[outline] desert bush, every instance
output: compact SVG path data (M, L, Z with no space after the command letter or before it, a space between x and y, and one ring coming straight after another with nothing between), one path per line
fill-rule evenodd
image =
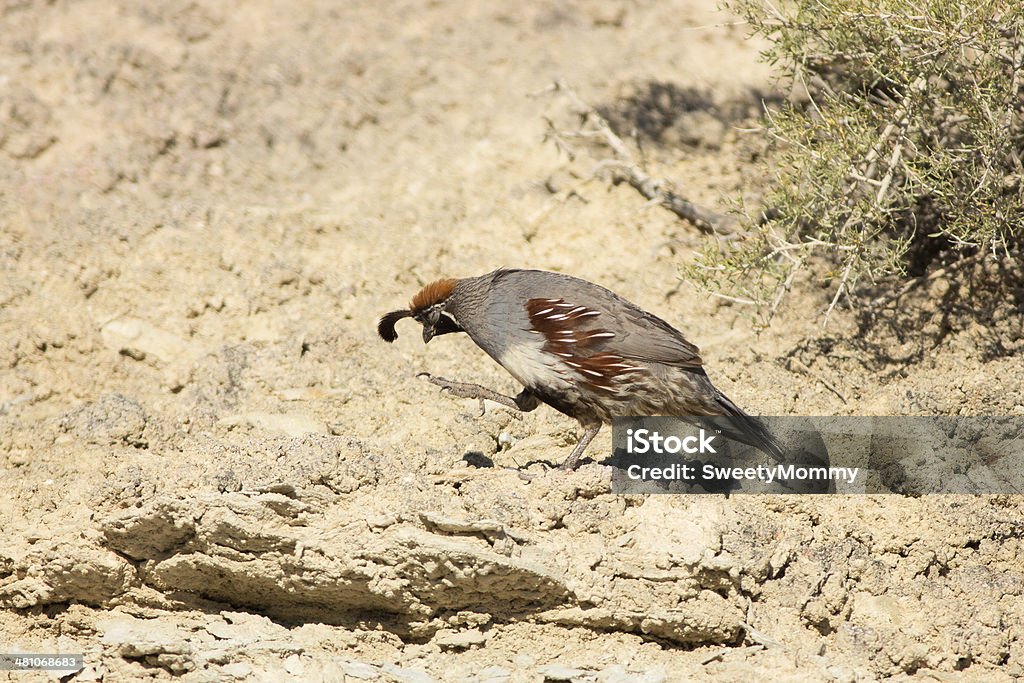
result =
M855 296L869 283L901 288L900 280L961 259L1013 257L1021 245L1024 216L1024 97L1022 91L1024 52L1024 5L1017 0L795 0L774 5L770 0L727 0L728 8L746 19L753 32L771 41L764 57L776 65L792 95L784 105L766 109L763 131L771 138L769 161L771 176L762 211L745 217L748 238L733 244L712 241L686 274L702 285L755 302L769 319L798 274L821 256L827 260L831 305L821 305L825 320L840 299Z

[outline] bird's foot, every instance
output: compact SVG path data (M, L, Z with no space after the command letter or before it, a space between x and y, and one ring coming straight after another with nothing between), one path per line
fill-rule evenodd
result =
M422 377L452 395L461 398L476 399L480 400L481 416L485 413L485 400L490 400L510 408L516 412L512 413L516 419L521 419L520 408L514 399L477 384L456 382L440 377L436 377L423 371L416 376Z

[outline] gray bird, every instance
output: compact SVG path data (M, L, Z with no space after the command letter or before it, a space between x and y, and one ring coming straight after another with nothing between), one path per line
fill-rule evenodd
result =
M561 468L572 471L601 427L619 416L648 416L731 417L737 430L723 429L725 435L781 458L781 447L762 422L744 412L715 387L705 373L698 349L671 325L603 287L572 276L537 270L502 269L477 277L437 280L415 294L409 308L386 313L378 323L378 333L387 343L396 340L395 323L409 316L421 324L424 343L444 333L463 332L525 387L514 399L474 384L458 383L434 376L431 381L458 396L492 400L527 413L542 402L579 421L586 431Z

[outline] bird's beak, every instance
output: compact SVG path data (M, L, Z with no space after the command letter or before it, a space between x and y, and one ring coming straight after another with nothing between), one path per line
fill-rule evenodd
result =
M423 328L423 339L425 345L435 336L435 330L434 326L424 325Z

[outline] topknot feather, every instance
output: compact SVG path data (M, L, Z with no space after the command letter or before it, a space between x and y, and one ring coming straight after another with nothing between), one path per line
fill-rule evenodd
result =
M447 299L451 294L458 280L451 278L446 278L438 280L427 285L414 296L410 305L411 311L419 311L439 303Z

